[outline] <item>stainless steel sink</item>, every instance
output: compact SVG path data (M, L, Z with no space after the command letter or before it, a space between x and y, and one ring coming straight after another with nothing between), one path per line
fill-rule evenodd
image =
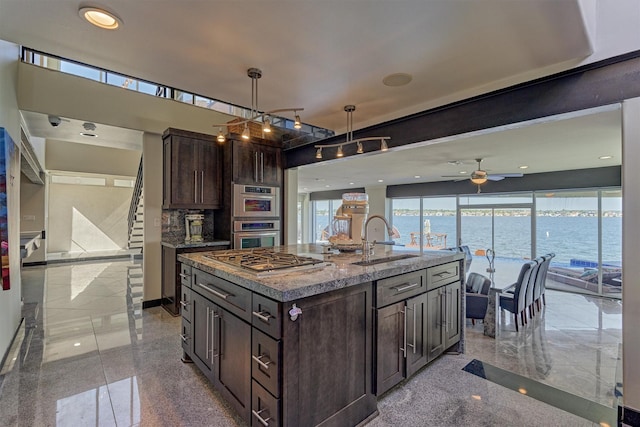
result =
M362 261L354 262L351 264L362 266L369 266L384 263L405 259L411 258L418 257L418 255L406 254L402 254L398 255L395 255L381 258L371 259L367 261Z

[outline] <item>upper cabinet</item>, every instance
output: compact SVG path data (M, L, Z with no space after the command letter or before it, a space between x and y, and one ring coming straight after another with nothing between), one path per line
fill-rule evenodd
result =
M238 140L233 140L233 174L232 179L235 183L242 184L260 184L278 186L282 185L282 151L279 147L263 144Z
M208 135L169 128L163 135L163 208L202 209L219 209L221 204L221 184L222 180L220 148L212 135Z

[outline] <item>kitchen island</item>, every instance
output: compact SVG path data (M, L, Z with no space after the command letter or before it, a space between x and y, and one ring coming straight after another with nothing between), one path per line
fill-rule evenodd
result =
M464 288L462 271L463 255L446 251L408 252L379 246L366 265L357 265L363 260L360 253L334 253L319 245L295 245L272 248L273 255L286 254L302 257L302 265L290 268L264 269L258 273L223 262L207 252L179 255L182 289L182 343L185 360L192 360L243 418L253 425L275 426L360 425L377 415L376 397L412 375L447 349L454 347L459 350L462 332L461 296Z

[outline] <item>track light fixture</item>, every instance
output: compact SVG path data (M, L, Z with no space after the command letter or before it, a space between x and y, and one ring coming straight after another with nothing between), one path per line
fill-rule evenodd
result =
M343 145L356 144L357 146L356 154L362 154L364 151L362 142L371 141L380 141L380 151L388 151L388 146L386 141L392 139L389 137L369 137L353 139L353 133L352 114L356 107L353 105L345 105L344 110L347 114L347 124L346 141L334 144L318 145L313 146L317 149L315 159L322 159L322 148L328 148L339 147L336 153L336 157L339 158L344 156Z
M257 68L248 68L247 73L248 77L250 77L252 82L251 105L250 117L241 121L234 121L233 123L215 124L212 126L216 127L220 127L224 126L228 128L230 126L235 126L244 124L244 129L242 133L242 138L247 140L250 139L250 130L248 124L258 120L262 121L262 131L265 133L271 133L271 121L270 117L272 114L291 111L295 114L294 128L299 130L302 126L298 112L299 111L304 111L304 108L299 107L295 108L285 108L272 110L264 112L259 112L258 107L258 81L262 76L262 71Z
M221 143L225 142L226 141L226 137L225 136L223 133L221 128L219 128L217 137L217 141Z

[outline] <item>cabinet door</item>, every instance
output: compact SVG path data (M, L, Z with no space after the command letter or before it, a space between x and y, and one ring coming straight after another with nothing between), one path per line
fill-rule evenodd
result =
M175 206L193 206L197 201L199 190L199 178L196 166L197 159L194 150L193 140L191 139L178 136L171 136L171 152L170 189L169 204Z
M213 331L214 309L213 304L197 293L193 292L192 307L191 305L193 319L192 326L193 352L192 359L201 370L211 379L213 375Z
M407 337L406 354L406 378L410 377L421 368L427 364L428 360L427 332L428 328L427 322L428 318L428 298L426 292L406 301L406 333Z
M245 420L249 420L251 415L251 326L226 310L217 308L218 314L214 320L216 340L218 350L214 356L216 360L215 379L214 384L218 386L226 399L240 414Z
M373 334L372 285L368 283L338 291L296 301L297 307L303 312L294 321L288 316L283 322L283 384L282 388L283 426L314 426L319 425L348 426L358 425L376 411L376 402L371 381L372 377L372 340ZM290 311L293 303L286 303L285 310Z
M281 148L267 146L258 146L258 167L259 175L257 178L259 183L264 184L279 186L282 182Z
M162 252L161 265L162 269L161 288L161 303L163 307L173 315L179 315L179 309L178 300L180 296L181 288L180 282L176 282L176 250L173 248L162 246Z
M405 356L402 350L405 345L405 303L402 301L377 310L377 346L376 355L377 359L376 392L378 396L385 392L404 379L405 363Z
M448 348L460 341L460 334L461 324L460 326L461 295L460 282L456 282L446 286L444 289L445 310L444 317L445 321L444 326L444 349Z
M444 351L443 318L442 320L443 308L443 288L439 288L426 293L427 297L427 351L428 361L432 361Z
M207 141L199 141L200 152L199 157L200 161L199 170L199 182L198 189L200 193L197 198L202 209L216 209L220 207L221 173L220 157L219 152L219 147L216 143Z
M236 183L253 184L257 182L259 173L258 172L258 154L253 145L249 142L237 141L233 141L233 163L232 168L233 174L233 181Z

